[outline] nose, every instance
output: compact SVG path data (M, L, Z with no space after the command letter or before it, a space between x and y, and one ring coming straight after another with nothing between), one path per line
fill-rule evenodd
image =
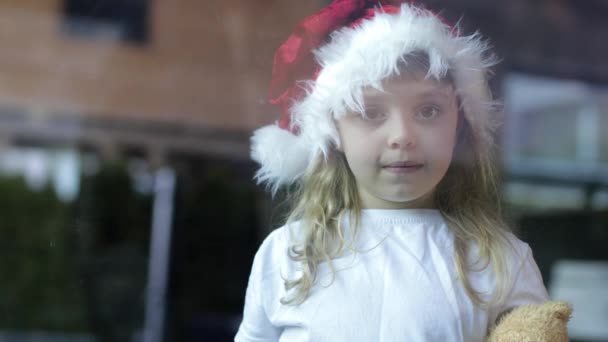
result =
M394 119L390 126L390 131L387 142L389 147L392 149L410 149L415 147L417 142L417 135L414 123L409 120L405 115L395 115L395 121Z

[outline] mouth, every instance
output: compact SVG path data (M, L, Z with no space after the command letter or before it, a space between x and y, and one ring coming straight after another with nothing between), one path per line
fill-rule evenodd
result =
M383 165L381 169L394 173L408 173L417 171L423 168L424 164L419 162L409 161L398 161L400 162L395 162Z

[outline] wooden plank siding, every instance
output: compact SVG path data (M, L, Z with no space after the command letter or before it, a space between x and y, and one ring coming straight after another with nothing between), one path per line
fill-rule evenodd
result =
M277 119L277 111L265 103L273 52L303 15L312 13L322 6L322 1L276 0L151 0L149 16L149 41L140 45L70 36L62 28L62 0L4 0L0 5L0 105L20 108L44 117L59 114L85 119L89 118L115 120L152 121L158 123L244 132Z

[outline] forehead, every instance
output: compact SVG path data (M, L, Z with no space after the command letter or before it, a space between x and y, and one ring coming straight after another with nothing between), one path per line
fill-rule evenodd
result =
M363 96L366 98L373 98L391 96L406 97L431 96L444 96L451 97L454 93L454 86L447 80L438 80L433 77L427 77L422 73L405 73L400 75L396 75L386 79L381 82L381 89L371 86L363 87Z

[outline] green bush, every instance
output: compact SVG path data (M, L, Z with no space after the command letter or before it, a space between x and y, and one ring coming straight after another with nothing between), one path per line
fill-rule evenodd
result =
M1 210L0 223L0 270L2 275L0 281L0 330L34 330L81 331L86 329L83 297L74 257L70 254L68 231L70 219L70 205L61 202L50 187L37 191L30 190L22 178L2 176L0 180L0 206Z

